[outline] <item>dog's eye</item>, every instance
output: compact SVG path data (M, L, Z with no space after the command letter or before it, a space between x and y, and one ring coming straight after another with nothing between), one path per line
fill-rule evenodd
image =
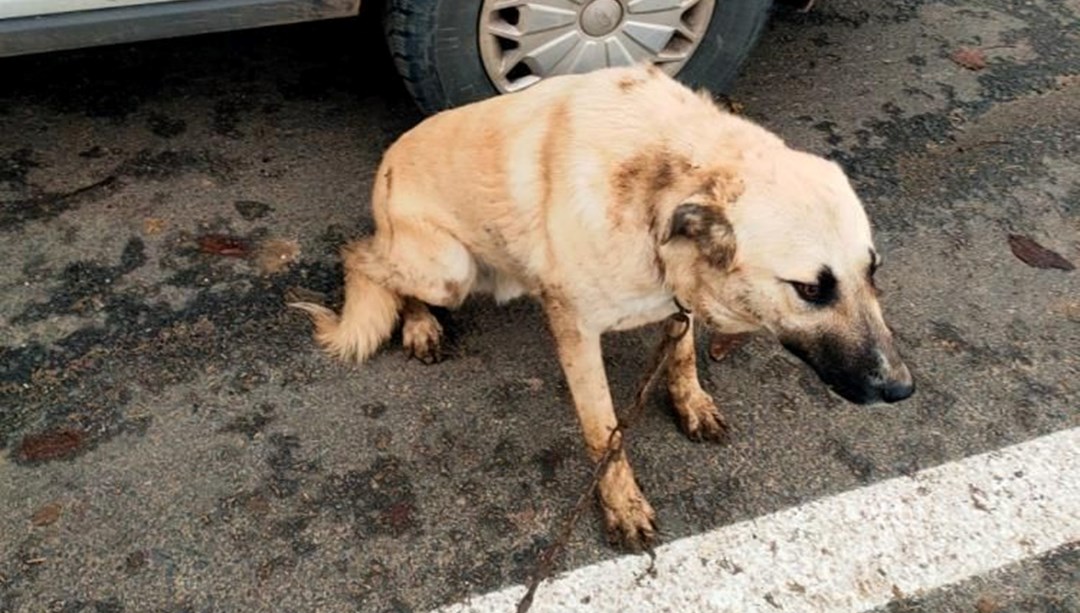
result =
M815 283L807 283L791 280L785 280L795 291L802 300L816 306L823 307L833 303L839 298L837 280L828 266L824 266L819 272Z
M875 296L881 296L883 292L878 287L876 283L875 275L880 265L880 261L872 261L867 272L867 278L869 285Z
M799 297L805 301L813 303L820 303L823 298L823 294L821 290L821 286L817 284L809 284L797 282L790 282L791 285L795 290Z

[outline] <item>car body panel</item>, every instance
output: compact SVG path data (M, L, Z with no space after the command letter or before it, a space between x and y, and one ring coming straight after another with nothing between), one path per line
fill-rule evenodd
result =
M42 16L73 12L117 8L129 6L155 4L167 2L185 1L183 0L0 0L0 20L22 17Z
M182 0L178 1L144 0L139 4L131 4L132 0L119 0L108 8L39 14L0 20L0 57L217 32L351 16L357 14L361 0ZM67 0L67 5L81 4L80 0ZM85 1L86 5L101 5L96 1ZM33 4L21 0L19 4Z

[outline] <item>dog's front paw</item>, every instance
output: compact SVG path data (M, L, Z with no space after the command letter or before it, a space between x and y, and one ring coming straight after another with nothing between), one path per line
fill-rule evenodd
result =
M695 441L702 441L721 442L726 438L728 430L725 419L717 407L713 399L706 392L702 391L688 397L685 401L676 406L680 419L681 428L688 438Z
M402 327L403 345L409 356L417 359L426 364L433 364L441 360L441 342L443 331L442 326L434 316L426 310L422 313L406 317Z
M621 544L633 551L639 551L651 545L655 540L657 530L654 511L645 499L641 498L638 503L616 509L603 504L605 516L605 523L608 540L613 544Z
M612 463L599 485L599 496L604 515L605 525L609 542L620 543L632 550L637 551L652 544L656 537L656 527L655 512L642 493L635 481L628 463L624 461Z

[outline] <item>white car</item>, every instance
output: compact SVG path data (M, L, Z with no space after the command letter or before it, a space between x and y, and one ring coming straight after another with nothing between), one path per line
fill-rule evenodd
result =
M406 86L422 110L429 113L494 95L520 90L549 76L650 60L688 84L722 91L728 87L756 40L769 14L772 0L362 0L381 4L369 14L381 13L387 43ZM358 14L361 0L0 0L0 57L66 49L353 16Z

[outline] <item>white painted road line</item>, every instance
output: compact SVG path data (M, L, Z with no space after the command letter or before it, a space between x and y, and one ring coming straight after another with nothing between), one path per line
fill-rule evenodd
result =
M862 488L663 545L656 550L655 574L647 576L648 559L643 556L627 556L571 571L539 586L532 611L628 611L803 612L854 613L882 606L900 595L911 596L954 583L1080 540L1080 428L1075 428ZM518 585L439 610L447 613L513 611L525 588Z

